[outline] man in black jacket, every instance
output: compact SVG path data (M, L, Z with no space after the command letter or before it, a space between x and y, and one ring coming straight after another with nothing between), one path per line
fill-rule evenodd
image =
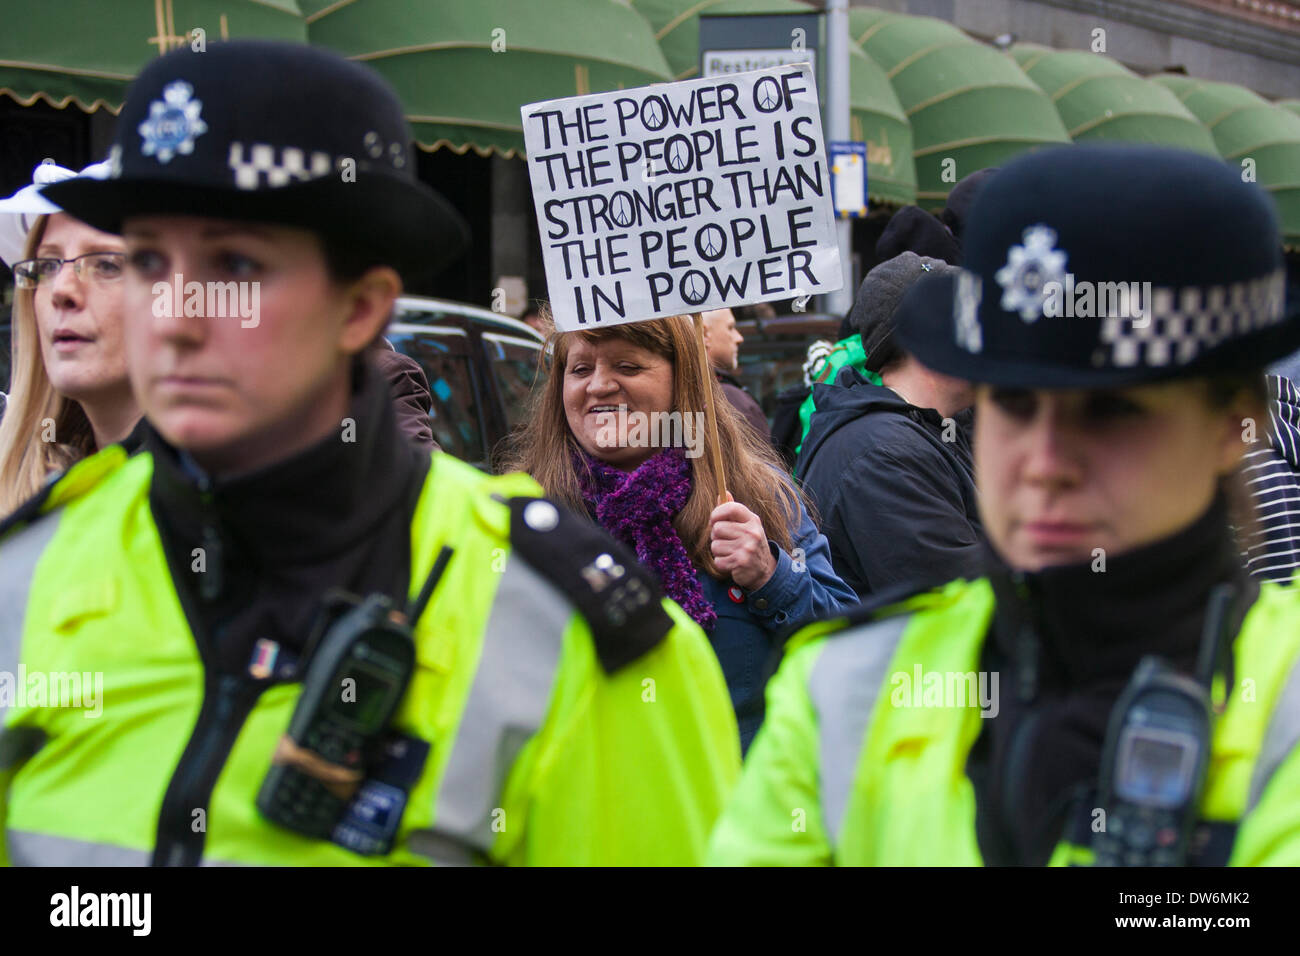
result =
M883 385L872 384L854 368L843 368L834 385L816 385L816 408L795 472L819 510L836 571L862 598L898 584L915 589L975 573L983 535L977 509L969 435L972 395L967 383L930 371L899 347L894 335L898 322L907 320L898 308L904 292L916 281L954 268L941 261L906 252L876 267L863 280L849 317L850 325L862 335L867 369L880 375Z

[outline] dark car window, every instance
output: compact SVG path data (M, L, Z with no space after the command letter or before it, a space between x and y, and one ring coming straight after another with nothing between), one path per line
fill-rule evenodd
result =
M415 330L408 327L390 326L387 337L396 349L416 360L422 367L429 382L433 406L429 419L435 439L443 450L466 462L482 467L486 464L482 411L479 407L471 361L469 336L461 329L431 326Z
M540 344L518 338L485 332L482 336L483 347L487 357L489 367L502 401L507 430L512 430L527 418L530 392L539 375Z

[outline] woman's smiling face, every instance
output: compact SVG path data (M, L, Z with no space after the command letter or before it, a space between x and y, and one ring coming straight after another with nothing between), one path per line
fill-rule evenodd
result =
M564 366L563 399L567 423L579 444L586 453L624 471L634 469L656 452L656 448L618 445L618 437L628 435L628 416L634 413L639 417L672 411L674 366L669 359L618 337L606 338L593 343L574 335Z

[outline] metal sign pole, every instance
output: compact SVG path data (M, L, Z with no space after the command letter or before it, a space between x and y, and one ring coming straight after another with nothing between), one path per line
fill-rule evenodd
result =
M826 142L842 142L850 140L850 84L848 0L826 0L826 56L825 61L826 93L825 100ZM853 273L851 231L851 219L843 218L836 221L836 231L845 281L841 289L825 295L826 310L833 315L844 316L850 311L856 290L852 283Z

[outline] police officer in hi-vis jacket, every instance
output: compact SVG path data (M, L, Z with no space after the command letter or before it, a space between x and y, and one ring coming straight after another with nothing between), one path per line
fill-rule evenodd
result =
M126 344L132 385L145 417L143 449L131 457L115 445L73 467L0 531L0 672L102 674L102 715L0 696L0 856L10 864L693 864L701 859L709 831L738 773L737 731L720 669L702 632L604 532L550 504L527 476L488 477L444 454L418 452L400 434L385 383L362 356L381 333L405 275L445 263L463 242L461 219L415 176L408 128L395 94L372 70L313 47L237 40L157 58L135 80L118 121L110 180L69 183L50 197L79 218L126 237ZM257 315L213 314L213 286L245 302Z
M1300 345L1300 321L1285 315L1281 238L1271 199L1229 164L1178 150L1114 145L1049 149L1011 163L989 179L970 212L960 273L923 280L909 291L899 332L906 350L940 373L977 382L974 452L982 518L990 543L982 575L918 596L888 595L852 616L809 626L793 639L768 693L768 716L748 756L742 779L712 838L710 860L722 864L1174 866L1300 864L1300 592L1246 575L1234 535L1253 520L1236 470L1252 439L1268 440L1262 368Z

